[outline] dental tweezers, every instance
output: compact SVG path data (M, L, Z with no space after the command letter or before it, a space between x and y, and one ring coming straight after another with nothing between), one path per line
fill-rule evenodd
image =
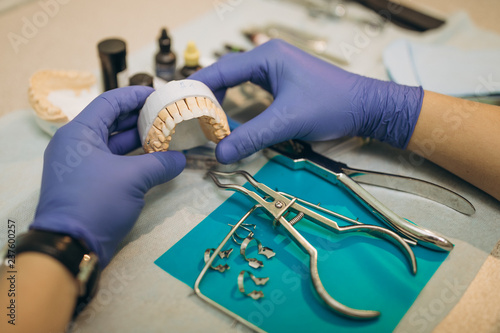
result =
M318 267L318 253L315 247L308 242L294 226L304 218L338 234L345 233L364 233L390 241L400 249L409 261L412 274L417 274L417 265L415 255L403 238L391 230L374 225L360 224L348 226L340 226L335 222L318 213L300 204L298 198L289 196L273 190L264 184L258 182L247 172L240 170L232 172L225 172L211 171L207 173L218 187L242 193L257 203L256 207L259 207L272 217L274 226L282 226L288 235L310 258L310 274L315 290L328 307L337 313L347 317L359 319L370 319L380 316L380 311L353 309L335 300L325 289L319 276ZM257 192L252 191L240 185L234 184L224 184L220 182L218 177L232 177L241 175ZM294 217L288 220L284 217L294 213Z

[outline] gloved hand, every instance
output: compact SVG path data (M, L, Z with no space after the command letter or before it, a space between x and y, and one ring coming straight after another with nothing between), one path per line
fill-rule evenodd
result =
M316 58L280 40L273 40L245 53L229 54L216 63L193 74L190 78L204 82L213 90L218 99L222 99L227 88L249 81L262 87L274 96L274 101L266 111L236 129L218 144L216 151L218 160L223 163L232 163L267 146L293 138L316 141L334 139L344 136L361 136L374 138L400 148L406 148L412 134L420 112L424 93L421 87L410 87L373 79L350 73Z
M45 152L40 199L34 221L29 228L65 233L82 240L99 256L101 267L105 267L109 262L118 244L130 230L138 217L144 205L144 195L150 188L174 178L183 170L186 162L183 154L176 152L156 152L151 154L135 156L121 156L140 146L139 134L136 127L138 112L153 89L145 87L126 87L107 92L98 97L91 103L72 121L58 130L50 142ZM119 134L109 135L115 131Z

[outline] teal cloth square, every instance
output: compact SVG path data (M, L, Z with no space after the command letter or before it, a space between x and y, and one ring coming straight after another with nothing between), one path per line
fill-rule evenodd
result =
M215 259L214 266L228 264L231 268L223 273L213 270L207 272L200 286L201 291L208 297L252 323L269 332L302 332L306 331L323 332L385 332L393 330L447 255L417 246L413 250L417 258L418 272L415 276L410 273L410 266L405 257L392 243L363 234L338 235L306 220L301 220L295 226L308 241L319 250L318 268L320 277L327 291L338 301L351 308L380 311L382 316L371 320L355 320L343 317L331 311L316 294L309 275L309 257L278 228L272 228L272 219L257 209L246 222L256 225L254 237L276 252L276 256L270 259L258 254L256 243L252 242L247 249L245 256L263 261L264 266L258 269L251 268L239 253L240 247L230 239L223 250L233 248L233 252L228 259ZM230 231L228 224L235 224L254 204L249 198L236 192L181 240L154 262L160 268L192 287L204 265L203 254L207 248L216 248ZM343 190L306 171L293 171L274 162L270 161L254 176L256 180L276 190L282 191L312 202L352 218L358 218L363 223L381 225L375 217L353 198ZM263 290L265 297L256 301L240 293L237 284L237 276L241 270L248 270L258 277L270 277L269 282L264 286L257 286L249 279L245 279L245 289L247 293L253 290ZM248 232L240 228L236 233L245 237ZM336 220L339 225L349 225L341 220Z

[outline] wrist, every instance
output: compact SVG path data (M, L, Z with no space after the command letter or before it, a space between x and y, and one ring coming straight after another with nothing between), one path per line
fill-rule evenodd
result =
M12 287L3 288L15 281L16 289L10 296L5 292L0 295L1 304L9 304L5 302L14 299L14 305L8 310L10 323L5 320L0 325L0 332L10 332L7 326L13 327L12 332L66 332L69 323L73 317L79 290L78 282L65 266L51 256L37 252L25 252L15 255L15 261L5 260L0 270L3 274L0 283L3 291ZM14 306L16 312L13 316L11 310ZM9 265L14 264L14 271Z
M67 273L75 279L77 292L76 306L74 314L78 314L92 298L96 290L100 272L97 255L88 249L84 243L66 234L31 229L17 238L14 249L16 256L21 256L31 258L41 254L42 262L47 261L47 257L52 257L51 265L54 265L54 260L59 262L60 266L65 267ZM2 253L2 258L6 256L8 247L6 247Z
M359 111L362 116L361 122L362 126L357 133L358 136L370 137L402 149L406 148L414 131L422 106L424 94L422 87L414 87L397 84L393 82L383 81L372 79L367 79L364 83L363 88L358 90L358 94L357 98Z
M82 242L84 246L97 255L99 259L99 264L102 270L106 266L109 261L105 255L105 253L102 248L96 237L79 223L73 219L65 217L45 214L42 216L35 216L35 219L29 227L30 230L37 230L49 232L65 234L70 236L73 238Z

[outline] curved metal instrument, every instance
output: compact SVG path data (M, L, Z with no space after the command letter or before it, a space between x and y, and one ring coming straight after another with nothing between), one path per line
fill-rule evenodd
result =
M391 230L374 225L358 224L350 226L340 226L335 222L305 207L298 202L298 198L286 196L269 188L265 185L256 181L251 175L244 171L225 172L209 171L208 174L218 187L242 193L249 197L259 205L268 215L272 216L274 225L283 227L292 240L310 256L310 273L313 284L318 294L333 311L345 316L358 319L370 319L380 316L379 311L353 309L335 300L325 289L319 276L318 267L318 252L300 233L294 226L304 217L337 234L346 233L364 233L390 241L400 249L409 261L411 273L416 274L417 270L416 259L413 252L403 238ZM253 187L265 197L238 184L222 184L217 177L230 177L232 176L243 176L249 183ZM296 215L290 220L285 219L286 214L291 212Z
M449 251L453 250L453 244L441 235L410 223L388 208L357 183L364 183L389 188L414 194L427 198L445 205L464 214L470 215L474 213L475 209L469 201L455 192L438 185L419 179L391 174L351 168L343 163L335 161L313 151L309 143L298 140L291 140L269 147L264 152L269 158L292 169L305 169L327 180L332 183L343 187L383 222L390 226L403 235L417 241L421 245L434 250L443 251Z

